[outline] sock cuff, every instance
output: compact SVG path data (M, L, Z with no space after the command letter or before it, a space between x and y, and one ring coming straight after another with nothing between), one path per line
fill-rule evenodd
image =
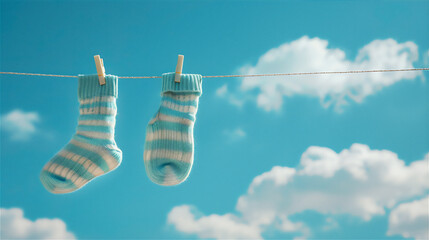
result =
M79 99L85 99L94 97L105 96L112 96L116 98L118 97L118 77L113 75L106 75L105 79L107 84L103 85L100 85L98 75L78 75L78 95Z
M197 93L202 94L202 76L199 74L181 74L181 78L180 83L176 83L174 79L175 79L175 73L164 73L162 76L162 93L167 92L174 92L193 93Z

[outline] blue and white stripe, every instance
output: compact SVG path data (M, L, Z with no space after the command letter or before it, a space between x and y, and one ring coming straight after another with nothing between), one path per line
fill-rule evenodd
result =
M78 91L80 106L79 110L80 114L76 134L72 137L71 141L44 166L40 177L41 181L47 190L53 193L69 193L81 188L90 181L97 177L107 173L118 167L122 159L122 153L115 143L114 137L117 108L116 103L118 82L116 76L106 76L106 85L99 86L97 74L87 76L79 76L78 82L79 84Z
M198 102L202 92L202 79L201 75L193 74L182 74L180 83L174 83L174 73L163 74L163 88L160 108L148 125L146 135L144 158L147 173L150 179L154 182L161 185L175 185L185 181L191 170L194 158L194 148L193 129L198 108Z

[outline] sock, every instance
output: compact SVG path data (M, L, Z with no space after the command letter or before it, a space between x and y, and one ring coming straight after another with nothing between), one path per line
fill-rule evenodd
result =
M144 151L144 161L147 174L150 179L155 183L162 185L175 185L185 181L191 171L194 155L194 151L193 128L198 107L198 100L202 93L202 76L195 74L182 74L180 83L174 82L175 73L167 73L162 75L162 94L161 105L158 111L149 123L147 127Z
M117 146L114 138L115 118L117 110L116 101L118 93L118 76L106 75L106 85L99 85L98 79L98 75L79 75L78 80L78 96L80 104L80 115L78 121L77 131L68 144L61 150L46 164L41 172L40 179L45 188L52 193L69 193L81 188L90 181L95 178L111 171L120 165L122 158L122 152Z

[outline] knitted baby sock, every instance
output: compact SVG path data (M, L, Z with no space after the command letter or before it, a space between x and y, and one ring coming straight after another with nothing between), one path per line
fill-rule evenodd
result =
M118 90L118 80L117 76L106 75L106 85L99 85L98 75L78 76L78 96L80 104L80 115L78 121L77 131L69 143L46 164L41 172L40 178L42 183L49 192L56 193L67 193L72 192L82 187L96 177L102 175L111 171L120 165L122 158L122 152L117 146L114 138L115 118L117 110L116 101Z
M196 118L196 114L198 106L198 100L202 93L202 79L201 75L193 74L182 74L180 83L174 82L175 73L167 73L162 76L162 95L161 105L158 111L148 125L144 150L144 161L147 173L150 179L155 183L162 185L175 185L184 181L188 176L192 167L193 161L194 146L193 135L193 128Z

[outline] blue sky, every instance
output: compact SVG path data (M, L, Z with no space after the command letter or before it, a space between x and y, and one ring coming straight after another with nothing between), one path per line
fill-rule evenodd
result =
M67 195L53 195L45 190L39 180L39 173L46 162L69 141L78 123L77 79L1 75L1 182L2 236L26 238L73 237L78 239L169 238L323 238L394 239L427 237L429 136L428 73L409 73L248 79L230 78L204 79L195 129L195 159L192 171L187 181L175 187L160 187L146 177L143 161L143 150L146 124L160 105L160 80L120 79L115 141L123 152L123 162L118 169L95 180L80 190ZM96 73L93 55L101 54L107 73L122 76L155 76L174 71L178 53L185 56L183 72L207 75L325 71L425 67L429 66L429 1L1 1L1 71L78 75ZM29 227L20 230L13 227L13 219ZM49 219L40 225L36 219ZM48 230L39 230L42 224Z

